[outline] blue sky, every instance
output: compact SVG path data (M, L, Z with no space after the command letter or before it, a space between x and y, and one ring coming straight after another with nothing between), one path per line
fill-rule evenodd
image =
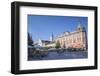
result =
M43 40L49 40L50 37L53 32L54 36L55 37L61 34L66 31L70 31L71 32L76 30L79 23L81 23L81 25L85 27L87 31L88 19L87 17L83 17L71 16L57 16L43 15L28 15L28 31L31 35L33 40L35 41L39 39L39 38Z

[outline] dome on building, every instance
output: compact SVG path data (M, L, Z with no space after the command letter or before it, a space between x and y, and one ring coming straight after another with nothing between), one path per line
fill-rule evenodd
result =
M70 33L71 32L68 31L64 32L64 35L69 35Z

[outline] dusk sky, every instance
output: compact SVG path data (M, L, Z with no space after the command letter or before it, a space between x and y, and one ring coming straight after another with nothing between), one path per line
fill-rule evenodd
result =
M88 25L88 18L87 17L83 17L71 16L57 16L43 15L28 15L28 31L31 35L33 40L35 41L39 39L39 38L43 40L49 40L52 33L53 33L54 37L55 37L61 34L66 31L67 31L71 32L76 30L79 23L81 23L81 25L85 27L85 28L87 32L88 27L87 29Z

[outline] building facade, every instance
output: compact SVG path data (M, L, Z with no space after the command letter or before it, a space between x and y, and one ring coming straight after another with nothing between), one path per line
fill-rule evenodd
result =
M72 32L68 32L68 31L63 33L62 35L58 36L55 40L56 43L59 42L62 49L63 47L68 48L78 48L87 49L87 37L85 28L83 27L79 24L76 30L77 31Z

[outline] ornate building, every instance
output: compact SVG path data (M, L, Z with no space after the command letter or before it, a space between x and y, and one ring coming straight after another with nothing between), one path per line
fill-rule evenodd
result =
M69 31L64 32L62 35L58 36L55 40L56 43L59 42L62 49L63 47L68 48L78 48L87 49L87 37L85 28L83 27L79 24L76 31L72 32L67 32Z

